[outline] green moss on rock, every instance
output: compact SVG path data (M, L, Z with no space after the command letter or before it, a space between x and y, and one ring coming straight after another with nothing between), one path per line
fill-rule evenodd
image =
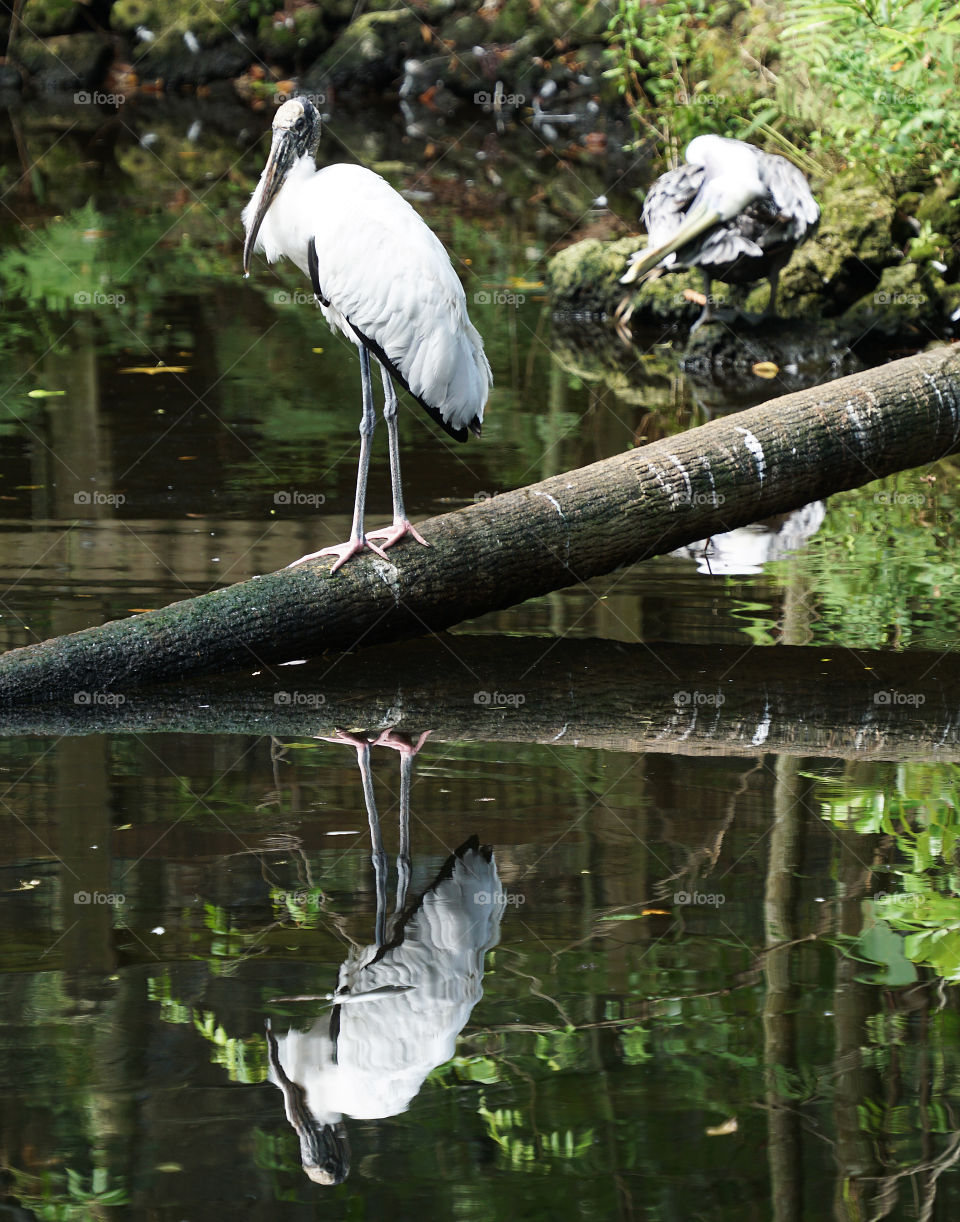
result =
M420 17L408 8L399 10L365 13L350 24L308 73L303 82L306 89L329 82L335 86L356 85L367 87L381 87L397 77L405 58L421 53L424 47Z
M69 32L76 24L78 13L78 6L75 0L27 0L22 15L23 27L30 35L41 38Z

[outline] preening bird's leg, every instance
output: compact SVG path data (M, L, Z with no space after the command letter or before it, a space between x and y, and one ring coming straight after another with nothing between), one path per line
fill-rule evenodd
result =
M759 317L764 320L776 318L776 298L780 271L780 267L775 267L771 272L768 278L770 286L770 296L767 305Z
M711 292L712 284L712 278L705 269L701 267L700 272L703 284L703 292L706 299L702 312L690 329L690 334L697 330L701 325L713 321L715 317Z
M382 558L386 559L382 549L365 538L363 528L366 490L372 439L376 423L368 352L364 346L359 345L362 386L362 413L360 427L361 444L352 528L349 540L345 543L324 548L300 558L287 567L290 567L325 556L332 555L338 557L329 572L334 572L353 556L368 546Z
M403 501L400 468L397 418L398 412L398 401L390 372L380 363L385 399L383 412L388 432L393 504L393 523L391 527L369 532L367 539L380 539L382 548L387 549L408 533L424 546L430 546L406 517Z

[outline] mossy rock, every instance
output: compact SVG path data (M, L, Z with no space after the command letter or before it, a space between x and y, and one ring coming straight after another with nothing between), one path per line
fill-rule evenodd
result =
M332 43L333 37L326 24L323 9L314 5L296 9L292 15L292 26L288 26L285 21L277 25L273 13L262 17L257 28L257 43L262 56L272 62L291 63L299 61L311 62Z
M80 10L76 0L27 0L22 13L23 29L29 32L32 36L41 38L70 32L76 27Z
M922 333L932 335L941 333L948 316L944 295L946 287L941 277L927 266L906 261L885 269L876 288L856 302L843 316L842 323L852 329L892 336Z
M530 27L534 20L534 6L530 0L507 0L490 26L486 42L511 44L518 40Z
M585 4L578 0L541 0L535 15L536 23L553 39L560 39L575 46L602 38L617 6L611 0L590 0Z
M633 291L618 282L626 269L630 255L641 245L635 235L610 242L588 239L561 250L548 262L545 282L558 312L565 313L585 313L611 316L628 294L634 299L634 318L638 321L662 321L666 319L695 319L701 308L683 298L684 288L700 288L700 277L695 273L683 273L648 281Z
M99 86L112 59L112 50L109 43L96 33L91 32L72 35L63 35L46 39L25 38L17 40L14 57L26 69L35 87L41 91L82 93L94 90Z
M231 26L214 9L192 3L188 0L116 0L110 11L111 29L133 35L139 26L149 30L156 36L154 42L140 42L136 49L159 48L169 43L176 44L185 56L190 54L183 41L184 34L190 33L202 47L212 46L230 36Z
M380 88L396 80L401 71L404 59L422 52L424 44L419 17L408 8L383 12L367 12L351 23L304 77L303 88L308 91L316 85L324 87L329 83L336 87Z
M455 12L444 19L440 24L438 33L441 41L450 44L459 50L471 50L475 46L488 44L492 41L489 24L476 13L459 13Z

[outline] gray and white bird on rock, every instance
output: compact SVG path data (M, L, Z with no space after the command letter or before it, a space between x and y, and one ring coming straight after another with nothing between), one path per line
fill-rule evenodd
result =
M349 541L302 557L297 563L328 555L336 556L332 572L366 546L380 555L407 533L427 544L406 517L402 496L397 430L398 401L394 381L399 382L454 439L465 442L470 431L479 436L492 376L481 337L468 318L465 292L440 241L409 203L380 176L360 165L336 164L318 170L314 160L320 137L320 116L308 98L295 98L282 105L274 118L271 150L262 177L242 215L246 231L242 268L247 276L253 251L262 249L270 263L287 256L307 275L327 322L359 347L362 381L361 444L353 522ZM393 497L393 525L365 534L363 522L371 440L375 425L370 356L380 365L384 389Z
M764 152L742 141L711 134L695 138L687 147L685 163L659 177L646 196L641 217L649 235L648 247L634 254L621 283L627 284L649 277L656 270L668 271L696 267L701 270L707 302L694 327L715 318L710 288L714 279L733 285L750 284L765 277L771 284L770 300L761 318L774 316L778 276L798 246L815 232L821 212L804 175L786 158ZM631 309L619 315L622 324L629 320Z

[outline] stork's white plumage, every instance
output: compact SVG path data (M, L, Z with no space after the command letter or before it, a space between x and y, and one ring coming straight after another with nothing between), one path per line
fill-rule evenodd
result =
M767 153L743 141L707 134L689 142L683 164L659 177L646 196L642 218L649 236L648 247L635 253L621 282L628 284L655 274L655 269L700 268L707 302L696 326L713 318L711 284L714 279L734 285L749 284L764 277L770 280L771 291L766 316L774 314L777 280L796 247L816 232L821 211L802 172L784 157ZM632 312L624 303L617 315L624 324Z
M254 250L262 250L270 262L287 256L308 276L327 322L359 346L363 387L360 460L351 540L301 559L335 554L334 570L366 545L380 554L407 533L424 542L408 521L403 507L396 425L397 402L393 379L399 381L452 437L465 442L470 431L478 435L493 378L480 335L469 320L464 290L440 241L408 202L378 175L361 166L340 164L317 170L314 158L320 135L320 118L310 100L297 98L282 105L274 120L271 153L258 185L242 216L247 235L244 251L245 273ZM370 443L375 422L369 367L370 355L380 363L385 395L384 415L388 428L394 509L393 526L364 535L363 522Z

